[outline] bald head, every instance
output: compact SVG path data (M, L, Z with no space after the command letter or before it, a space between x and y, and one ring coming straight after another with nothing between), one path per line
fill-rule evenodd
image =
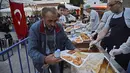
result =
M113 0L109 2L108 1L108 5L113 4L118 4L122 5L122 2L119 0Z
M121 1L117 0L113 0L109 2L108 5L108 6L113 13L117 13L117 14L121 12L123 10L123 6Z

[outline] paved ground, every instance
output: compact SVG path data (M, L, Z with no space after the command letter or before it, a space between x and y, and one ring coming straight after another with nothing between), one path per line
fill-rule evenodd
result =
M14 48L13 51L13 56L11 56L10 60L11 58L11 62L13 71L13 73L21 73L20 65L19 61L18 52L16 48ZM22 63L23 71L23 73L29 73L28 70L28 68L26 56L25 48L23 45L21 50L20 48L20 50ZM0 61L0 73L11 73L9 65L8 60L5 61ZM35 73L33 65L31 60L29 57L30 66L31 70L31 73ZM17 39L16 34L17 33L12 32L11 34L14 40L15 39L16 40ZM70 73L70 67L64 69L64 73ZM0 34L0 38L1 36L3 34ZM1 60L1 56L0 55L0 60Z
M19 61L18 57L19 59L18 54L18 52L15 48L14 53L14 54L15 55L11 56L11 60L13 71L13 73L21 73ZM23 48L21 49L20 50L21 55L23 70L25 71L22 73L28 73L28 69L26 57L25 49ZM2 61L4 62L0 61L0 73L11 73L9 67L10 69L9 64L7 59L6 61ZM34 73L34 70L32 62L30 58L29 58L31 70L31 73ZM71 73L70 70L70 68L65 68L64 71L64 73Z
M14 54L15 55L11 56L10 60L11 58L12 68L14 73L20 73L21 72L20 67L19 59L18 54L18 52L15 48L14 53ZM27 63L25 50L23 47L20 51L21 55L22 64L24 72L24 73L28 73ZM7 59L6 61L0 62L0 73L10 73L9 67L10 69L9 64ZM30 61L31 73L35 72L34 71L33 65L31 61L31 59L28 61Z

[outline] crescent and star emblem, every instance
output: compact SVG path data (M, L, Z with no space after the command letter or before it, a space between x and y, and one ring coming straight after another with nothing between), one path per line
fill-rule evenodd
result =
M17 9L14 11L14 15L16 15L17 12L20 16L20 20L19 21L18 19L18 23L20 26L20 21L22 19L22 15L19 9Z

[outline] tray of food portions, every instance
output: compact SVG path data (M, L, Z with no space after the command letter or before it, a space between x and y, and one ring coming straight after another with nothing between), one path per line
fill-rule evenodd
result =
M78 43L82 43L83 42L83 38L82 40L81 36L77 36L79 37L75 37L74 42Z
M106 58L105 56L102 64L101 64L99 72L96 73L105 73L106 70L106 73L121 73L110 63L109 67L108 64L109 63L108 60ZM107 68L108 65L108 70Z
M71 26L69 27L68 27L64 30L67 32L71 32L73 29L73 27Z
M108 64L109 62L108 63L107 57L105 57L103 53L88 53L89 56L88 57L84 64L80 67L72 67L72 68L74 71L74 73L121 73L110 63L109 67ZM108 65L108 68L107 67Z
M61 55L60 55L63 60L67 62L76 67L81 67L85 62L89 56L89 54L82 52L76 52L73 50L63 50L65 51L61 51Z
M90 37L86 34L85 33L81 33L80 35L83 41L89 41L90 42L91 41Z

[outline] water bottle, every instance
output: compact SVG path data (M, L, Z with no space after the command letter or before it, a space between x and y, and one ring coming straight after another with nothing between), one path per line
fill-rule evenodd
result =
M54 53L54 55L56 58L60 58L60 49L57 49Z

